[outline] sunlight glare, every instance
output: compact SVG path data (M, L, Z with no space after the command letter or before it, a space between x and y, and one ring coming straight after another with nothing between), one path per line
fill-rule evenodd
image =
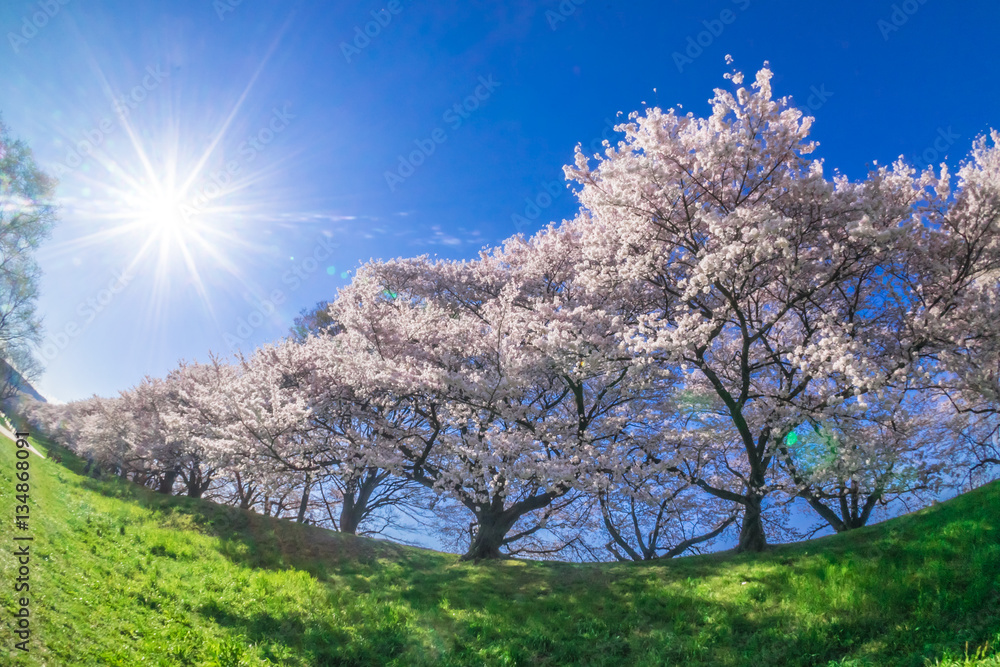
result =
M183 237L191 227L191 221L182 209L180 198L172 193L156 193L149 196L140 196L140 203L138 213L139 222L152 234L159 236Z

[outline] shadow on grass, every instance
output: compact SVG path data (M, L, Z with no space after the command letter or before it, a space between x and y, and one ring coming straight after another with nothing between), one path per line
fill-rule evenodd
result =
M340 627L294 612L280 616L262 611L244 617L214 603L201 606L198 612L215 623L234 632L263 647L264 656L279 661L284 648L303 658L303 663L312 666L382 665L393 659L401 657L408 647L415 647L417 643L415 635L407 630L403 623L394 623L390 620L373 618L361 631Z
M73 482L107 497L125 500L151 511L161 525L197 530L221 540L219 551L237 565L280 570L295 567L331 584L330 603L340 605L330 617L270 610L236 611L211 602L194 611L264 647L287 647L307 656L309 665L385 664L405 654L408 664L420 664L413 656L430 655L422 664L656 665L661 664L765 665L923 665L947 651L960 655L966 641L975 648L1000 633L1000 586L1000 482L920 512L847 534L776 547L764 554L735 556L728 553L645 564L580 564L510 561L472 565L435 552L334 533L191 498L164 496L118 478L75 478ZM62 465L80 474L84 463L66 451Z
M982 646L1000 635L1000 604L1000 485L995 483L974 493L880 526L751 555L722 554L650 564L597 565L496 563L482 565L474 572L430 571L415 573L402 597L417 606L436 595L448 598L448 607L468 620L455 634L481 638L528 653L543 648L554 664L622 664L596 656L659 655L665 664L774 665L854 664L923 666L947 653L961 656L966 646ZM597 643L599 651L582 648Z
M749 599L712 600L693 592L622 591L606 583L529 601L530 589L546 583L536 576L525 578L485 566L496 586L474 585L475 595L467 598L446 574L423 577L423 584L440 583L439 591L447 593L452 620L443 624L438 604L402 605L412 613L411 623L388 619L375 609L340 610L351 618L344 628L294 614L278 616L261 611L243 615L210 602L198 612L258 644L278 643L309 656L309 665L381 665L405 656L408 664L657 665L692 664L729 666L850 664L857 665L924 665L926 658L940 656L944 649L961 649L960 641L919 643L917 633L889 634L883 620L866 615L855 617L844 615L818 624L798 626L793 616L772 603L781 588L767 581L756 581L757 591ZM441 638L435 655L429 655L416 627L436 627ZM520 591L516 598L503 594L510 587Z
M983 611L999 607L983 598L1000 565L995 559L991 567L959 577L918 581L922 561L940 569L932 554L913 554L897 563L881 565L877 549L861 563L850 557L824 556L785 566L772 556L759 556L753 569L713 592L686 585L686 576L699 569L705 577L727 579L727 567L649 569L645 575L610 579L596 571L590 576L579 573L524 578L491 571L491 586L469 582L458 586L445 574L420 575L419 588L451 593L449 608L466 611L467 627L455 633L520 648L522 656L543 645L553 664L628 664L634 656L659 656L664 664L765 665L822 665L833 664L910 665L921 667L946 653L961 654L967 642L977 648L1000 633L1000 618ZM832 581L829 570L857 568L874 574ZM492 626L495 619L516 618L521 621ZM850 600L836 602L845 592Z
M49 455L54 454L61 458L61 463L55 463L74 475L73 483L103 496L133 503L153 513L162 526L194 530L222 541L219 551L234 563L250 567L281 570L291 567L304 570L323 580L328 579L333 568L339 570L346 566L368 567L383 559L415 568L440 567L454 559L449 555L427 550L364 537L346 535L325 529L260 515L253 512L185 496L167 496L105 472L96 477L83 474L87 463L67 449L43 439L36 439Z

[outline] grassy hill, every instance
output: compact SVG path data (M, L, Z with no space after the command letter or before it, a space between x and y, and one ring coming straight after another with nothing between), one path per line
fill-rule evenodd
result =
M19 665L601 665L1000 665L1000 484L996 483L926 510L856 532L773 549L761 556L710 555L654 564L571 564L512 561L479 565L460 563L455 556L331 533L191 499L163 497L115 479L97 481L80 476L81 462L65 452L62 465L32 457L32 641L29 655L14 650L9 624L14 610L12 541L14 447L7 439L0 442L0 518L3 524L0 564L0 665Z

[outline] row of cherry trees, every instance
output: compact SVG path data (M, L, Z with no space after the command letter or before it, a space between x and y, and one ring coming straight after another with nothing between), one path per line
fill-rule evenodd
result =
M679 554L733 530L739 550L762 550L770 533L787 539L783 513L796 498L836 532L860 527L893 501L926 503L951 485L988 480L996 465L1000 364L1000 155L997 134L978 139L961 169L917 172L902 161L872 170L862 181L826 176L808 135L812 119L772 93L766 66L746 88L741 73L727 74L732 90L716 89L709 118L651 109L618 127L625 139L596 157L578 153L566 172L582 205L576 217L461 262L421 258L369 262L315 320L328 324L232 361L182 365L163 379L148 379L116 398L28 408L35 423L99 465L170 494L179 483L187 494L325 524L345 532L378 532L389 527L433 526L465 545L468 559L574 550L577 556L642 560Z

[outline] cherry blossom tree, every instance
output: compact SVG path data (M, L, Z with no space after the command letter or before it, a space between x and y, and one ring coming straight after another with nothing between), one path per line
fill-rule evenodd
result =
M184 484L186 496L200 498L218 482L225 485L223 476L225 461L211 456L209 450L228 422L229 412L215 398L225 393L225 388L235 380L236 372L234 367L213 357L207 364L182 363L166 376L160 413L164 428L173 442L178 443L175 467Z
M886 309L886 271L905 261L903 238L913 230L915 205L923 198L922 181L903 163L877 168L862 183L824 176L822 162L807 158L817 145L807 139L812 121L793 106L788 98L773 99L770 70L765 66L748 89L740 72L729 75L735 91L716 89L708 119L653 108L618 127L625 139L592 161L578 149L575 165L566 168L567 176L583 186L578 195L584 209L572 224L580 227L586 249L579 273L597 292L623 290L637 315L623 323L621 334L635 356L648 356L664 371L666 393L710 394L724 409L720 445L728 448L734 435L740 456L723 455L729 473L722 484L673 464L670 468L711 495L744 507L738 549L758 552L767 545L762 519L763 500L780 486L776 447L803 421L863 408L864 395L908 374L915 342L897 340L899 309ZM681 461L689 439L683 431L667 426L662 435Z
M86 455L81 439L86 418L101 408L100 399L95 398L64 404L56 404L38 401L34 399L25 397L18 402L18 409L31 426L34 431L42 434L56 443L79 455Z
M948 427L951 408L940 396L909 390L885 396L862 414L832 416L823 423L812 421L789 433L779 448L781 463L797 487L796 495L804 499L828 525L839 533L866 525L876 509L897 501L907 504L915 499L925 502L939 493L949 481L949 475L962 460L958 441Z
M373 403L344 381L342 357L346 354L338 337L314 336L261 347L248 358L241 358L235 373L218 387L198 398L199 410L214 415L208 420L222 426L214 427L208 443L220 465L228 466L246 505L255 492L269 509L272 494L264 492L273 484L247 486L247 478L262 469L278 479L293 480L298 503L295 516L300 523L306 520L310 506L316 507L320 517L325 514L337 531L371 533L375 517L387 518L386 510L408 503L415 488L372 463L381 436L367 421ZM336 516L328 510L332 503L340 507Z
M675 475L658 472L654 467L639 467L640 477L626 472L619 482L598 493L596 507L600 520L600 531L610 539L602 546L618 561L630 560L639 561L676 557L711 543L728 529L738 518L737 506L705 493L699 488Z
M927 340L921 354L926 385L942 392L957 412L952 424L973 457L972 473L984 481L990 478L989 471L1000 465L997 434L1000 426L1000 288L1000 132L977 138L971 152L958 171L955 187L945 165L922 212L928 223L916 240L908 279L913 286L914 306L900 328L910 336Z
M579 254L578 238L553 230L526 242L520 238L471 262L431 262L426 258L373 263L364 267L331 307L331 313L355 348L368 350L363 362L378 390L399 401L392 410L403 417L403 424L383 426L399 442L385 465L413 480L454 498L471 512L474 522L467 559L496 558L516 542L542 533L566 494L602 482L599 473L617 464L616 448L637 410L635 390L644 367L637 359L620 355L611 332L614 314L603 309L599 301L582 302L583 291L573 286L573 256Z
M361 270L349 289L343 291L332 309L354 342L352 347L369 351L362 363L374 370L369 386L385 397L388 419L379 427L399 443L393 450L383 452L383 465L437 492L446 493L471 511L474 521L468 558L499 558L501 548L514 541L509 534L518 521L530 513L545 508L568 491L570 487L537 472L538 465L549 458L544 444L533 452L534 438L520 425L545 408L545 399L527 395L536 388L517 375L520 358L509 341L510 330L493 331L493 326L511 313L509 292L505 304L492 295L474 294L459 281L451 283L457 294L450 300L445 282L453 269L474 277L469 267L447 264L433 266L425 260L373 264ZM541 521L526 530L541 531Z
M116 469L119 474L143 474L142 461L134 446L134 435L136 423L133 414L128 410L121 399L93 398L72 406L74 425L68 447L88 460L83 474L98 474L101 466Z

